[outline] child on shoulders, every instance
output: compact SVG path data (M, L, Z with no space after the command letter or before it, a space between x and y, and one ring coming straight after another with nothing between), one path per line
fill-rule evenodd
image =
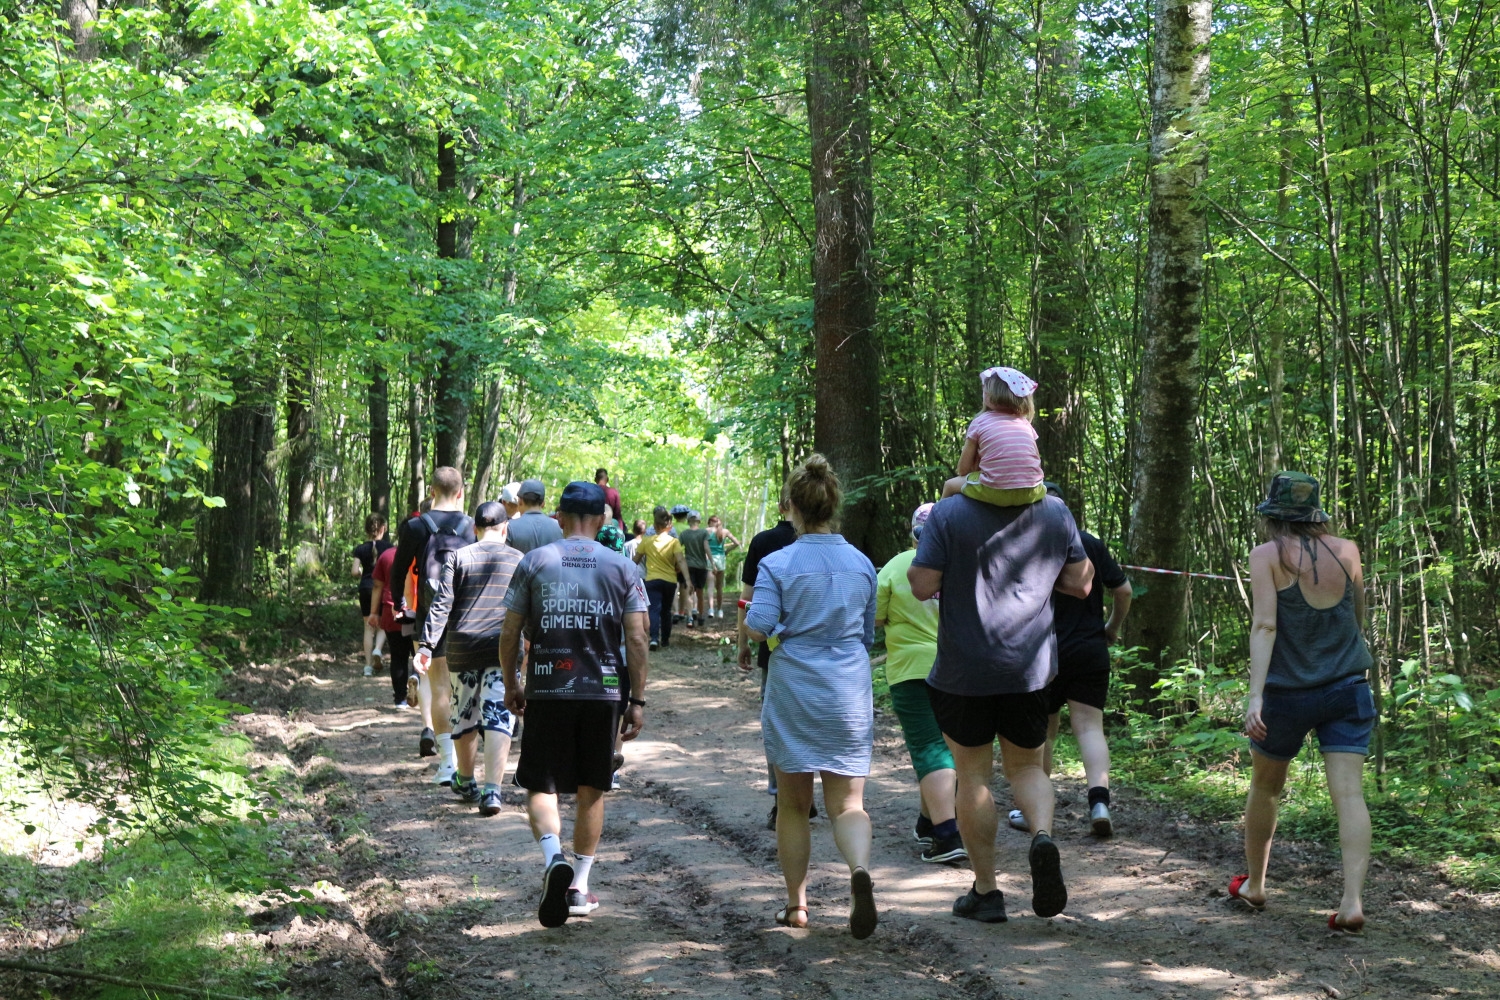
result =
M1047 495L1037 442L1038 436L1032 424L1035 415L1034 394L1038 384L1015 368L993 367L980 374L985 408L969 425L957 471L960 475L944 482L943 498L961 493L974 499L1000 506L1021 506L1037 502Z

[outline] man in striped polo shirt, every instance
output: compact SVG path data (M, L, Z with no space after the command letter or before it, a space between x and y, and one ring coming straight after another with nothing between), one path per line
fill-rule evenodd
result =
M489 502L479 505L475 518L478 543L454 551L448 558L437 582L436 592L424 626L416 662L418 671L425 671L434 649L445 634L452 696L452 729L457 765L451 788L466 802L478 802L480 815L492 816L501 812L500 790L515 722L505 703L505 689L499 662L499 640L506 614L504 601L513 574L523 555L504 541L507 513L501 503ZM481 788L475 777L476 740L484 732L484 783Z

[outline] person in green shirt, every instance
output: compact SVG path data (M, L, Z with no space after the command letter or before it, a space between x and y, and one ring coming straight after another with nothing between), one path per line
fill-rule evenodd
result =
M915 555L915 543L934 504L926 502L913 513L911 524L913 546L890 560L878 573L876 625L885 627L886 658L885 667L891 698L920 786L920 811L913 833L922 848L921 860L932 863L955 862L968 859L956 823L955 799L956 773L953 759L931 708L926 680L936 658L939 615L938 599L916 600L906 576Z

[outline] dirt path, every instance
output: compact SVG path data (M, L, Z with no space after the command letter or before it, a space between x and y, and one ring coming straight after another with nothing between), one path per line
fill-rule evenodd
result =
M1002 829L998 858L1011 921L994 927L956 920L948 909L971 881L968 870L920 863L910 832L916 790L893 719L880 719L867 806L875 822L874 875L882 925L872 940L855 943L847 933L847 877L825 821L815 821L810 930L775 929L770 920L782 897L763 779L755 685L720 657L722 631L678 640L669 654L654 659L646 733L628 748L623 790L608 797L604 840L591 884L603 904L593 916L547 931L534 920L541 861L514 788L501 815L486 820L431 783L432 763L416 758L416 715L387 708L385 680L360 678L352 660L295 663L299 709L266 711L241 719L266 759L283 758L305 776L340 856L313 873L328 916L307 923L281 910L260 922L259 942L293 956L293 994L321 997L505 996L1006 998L1233 997L1492 997L1500 995L1500 904L1451 891L1414 872L1377 871L1367 901L1372 927L1363 939L1332 938L1322 924L1336 899L1334 863L1319 849L1279 848L1271 910L1255 915L1229 907L1221 890L1238 865L1230 831L1195 827L1117 793L1118 835L1105 843L1086 836L1080 786L1062 781L1057 825L1071 901L1066 914L1047 921L1030 914L1025 835ZM997 799L1009 801L997 777Z

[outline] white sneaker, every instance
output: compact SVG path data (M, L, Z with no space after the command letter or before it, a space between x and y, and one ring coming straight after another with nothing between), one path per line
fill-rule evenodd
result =
M451 780L456 772L456 765L452 763L443 763L439 767L432 780L434 784L441 785L451 785Z
M363 677L369 677L373 676L373 665L367 662L363 669Z
M1008 825L1014 829L1024 832L1030 832L1030 828L1021 809L1013 809L1008 814Z
M1112 837L1112 822L1108 805L1102 802L1098 802L1092 806L1090 812L1091 832L1096 836L1102 838Z

